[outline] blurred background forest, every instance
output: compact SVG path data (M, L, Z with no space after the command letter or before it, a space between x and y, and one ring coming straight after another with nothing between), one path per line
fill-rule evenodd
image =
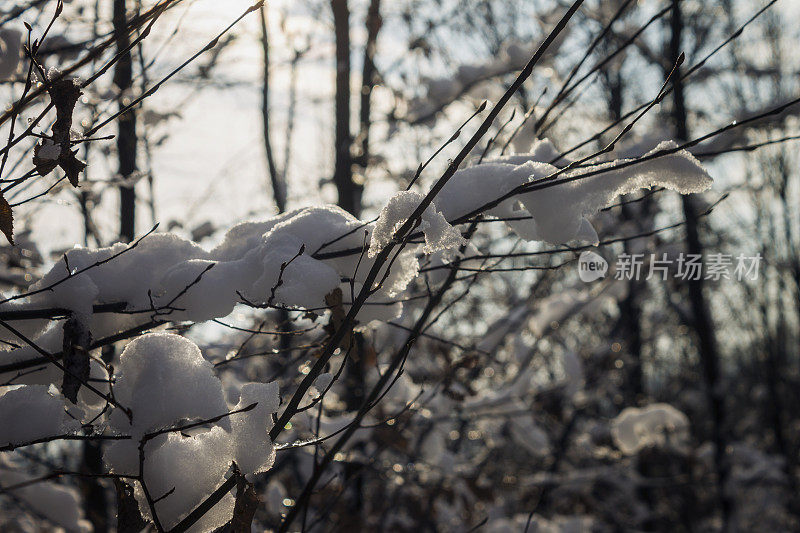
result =
M623 253L676 259L680 253L762 257L757 278L684 280L674 276L582 282L575 261L584 248L525 242L496 223L461 225L482 260L459 264L422 263L421 274L403 294L403 315L355 333L353 356L330 363L336 381L324 399L293 419L279 440L282 444L331 435L313 445L279 448L273 468L252 483L261 503L255 511L252 530L285 528L295 531L787 531L800 529L800 169L798 165L800 4L793 0L586 0L472 152L476 158L545 150L559 167L606 147L641 111L647 111L603 158L639 158L664 140L698 141L689 148L715 180L709 193L682 197L660 188L628 195L592 219L601 245L591 248L613 264ZM427 191L477 128L482 101L496 102L572 3L552 0L275 0L248 12L252 2L236 0L70 0L56 17L56 0L18 0L0 4L0 145L29 128L31 133L3 147L0 187L14 218L14 243L0 246L0 294L23 292L75 245L98 247L138 239L155 225L212 248L231 225L321 203L336 204L365 221L377 216L389 196L415 182ZM281 390L292 390L309 371L334 319L281 308L239 308L227 318L201 323L167 323L166 327L193 340L229 382L279 380ZM30 505L37 496L0 489L0 531L116 530L117 494L104 472L99 441L42 444L0 454L0 487L4 469L43 476L58 470L81 471L85 476L54 476L37 485L62 488L81 511L69 520ZM89 80L73 112L77 157L87 164L75 188L62 170L42 174L33 153L39 133L55 126L40 81L28 84L27 25L34 40L48 30L35 54L37 65ZM348 425L431 297L430 285L450 275L452 287L426 322L390 388L344 443L335 433ZM327 455L331 462L315 483L308 484ZM109 341L102 353L122 349Z

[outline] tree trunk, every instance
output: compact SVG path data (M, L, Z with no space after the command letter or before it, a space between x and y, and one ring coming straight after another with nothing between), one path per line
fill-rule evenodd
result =
M694 329L697 336L707 399L711 416L711 428L715 451L714 460L717 473L717 487L723 526L723 531L728 530L731 507L724 490L725 483L727 479L727 469L724 458L726 445L723 430L724 406L720 388L719 371L719 356L713 321L703 290L704 282L701 275L698 279L687 280L687 285ZM673 105L672 116L678 142L689 140L689 136L684 87L680 78L680 69L676 69L673 80ZM704 249L699 232L697 215L692 198L688 196L681 196L686 232L687 253L701 255ZM675 62L681 52L683 21L681 6L681 0L672 0L672 10L670 22L670 57Z
M349 9L347 0L331 0L331 4L334 20L336 48L336 83L335 106L335 164L333 180L338 192L338 205L355 216L360 217L362 186L353 181L351 147L352 141L350 125L350 58Z
M334 178L339 194L339 205L356 216L360 216L363 184L369 163L369 139L372 90L375 84L375 72L374 57L378 33L381 27L380 0L370 0L366 21L367 39L364 49L359 107L359 133L356 141L358 156L352 157L351 149L349 105L350 91L349 31L347 1L332 0L335 21L337 65L336 122L336 165ZM366 388L365 383L367 363L365 353L366 341L361 333L355 333L353 337L354 346L348 360L344 378L347 388L345 402L349 411L357 411L365 401ZM364 529L361 517L365 502L363 480L360 473L365 466L359 462L344 464L345 479L352 481L346 504L348 518L345 523L345 529ZM353 165L359 168L359 181L354 180ZM355 449L361 449L362 445L358 444Z
M380 0L370 0L366 21L367 39L364 51L360 97L359 126L359 132L357 140L358 155L355 159L355 163L360 167L361 183L365 181L366 170L369 164L370 151L369 140L371 121L370 117L371 111L371 95L377 80L377 74L374 62L378 34L382 26L382 18L380 14Z
M103 533L109 531L108 510L108 499L105 487L101 484L99 479L94 477L84 477L79 479L79 484L84 496L84 504L86 517L92 523L94 533ZM85 441L83 445L83 469L85 473L95 475L103 473L105 470L102 455L102 445L100 441Z
M642 280L632 279L627 282L628 286L628 293L620 304L620 317L614 331L618 332L628 357L624 391L625 405L636 406L643 400L644 392L644 381L642 363L642 350L643 346L641 320L640 293L646 289L646 284ZM624 83L619 67L615 72L603 72L608 86L608 105L611 122L618 122L623 115ZM650 202L646 199L637 203L638 213L629 205L625 204L621 205L621 217L627 222L636 221L642 231L653 228L644 228L642 223L650 221ZM631 244L626 241L623 246L626 253L632 253Z
M260 10L261 37L263 53L263 79L262 102L263 131L265 146L266 156L271 185L275 203L279 213L283 213L286 208L286 186L275 165L270 137L269 82L269 70L270 66L269 53L269 35L267 21L267 7L265 4Z
M114 82L119 92L118 105L120 110L124 108L129 96L129 91L132 86L132 56L129 50L124 52L130 45L130 38L128 33L126 11L126 0L113 0L113 22L117 51L120 55L114 71ZM137 143L135 110L131 109L119 117L118 121L117 147L119 162L119 174L124 179L129 178L137 169L136 159ZM120 189L120 239L126 242L131 242L135 235L135 215L136 199L134 187L122 185Z

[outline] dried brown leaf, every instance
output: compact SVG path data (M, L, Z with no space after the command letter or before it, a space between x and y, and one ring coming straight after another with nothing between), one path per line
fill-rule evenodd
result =
M14 244L13 237L13 213L10 205L0 192L0 230L12 245Z
M49 82L48 91L52 102L56 110L56 120L52 128L52 138L37 145L34 149L33 162L39 174L44 175L48 174L58 166L62 168L72 186L77 187L79 183L79 175L86 167L86 163L76 157L76 152L71 147L71 132L74 109L82 93L79 85L75 79L64 78ZM52 143L47 148L58 147L58 155L50 154L46 157L42 157L42 151L45 147L45 143Z

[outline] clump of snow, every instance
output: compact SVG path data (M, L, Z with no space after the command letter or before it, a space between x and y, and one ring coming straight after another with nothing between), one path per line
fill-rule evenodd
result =
M228 315L232 312L239 298L236 293L238 285L247 277L252 278L254 274L248 275L248 271L255 270L242 261L218 262L206 259L192 259L175 265L165 274L160 284L161 288L154 300L157 304L170 306L179 309L168 316L174 320L189 320L199 322Z
M312 255L325 244L338 238L335 244L325 247L324 251L333 251L360 246L363 240L363 232L356 231L363 223L342 209L336 206L304 207L262 222L246 222L236 225L227 232L222 243L210 252L211 259L222 261L231 261L244 258L252 250L261 246L263 242L276 234L284 233L294 236L306 245L307 253Z
M149 309L151 305L149 291L158 293L158 282L170 268L181 262L205 257L208 253L194 243L172 234L153 234L142 240L134 249L123 252L128 246L120 242L110 247L95 249L77 247L65 253L66 260L58 263L38 282L32 286L31 290L38 290L59 282L53 289L35 296L32 302L41 305L57 305L83 312L94 303L107 303L126 302L129 309ZM69 278L66 266L74 273L101 261L108 261ZM109 261L116 253L120 255Z
M0 31L0 80L7 80L13 77L18 71L20 64L22 49L22 32L15 28L2 28Z
M230 466L230 435L222 428L217 426L206 432L190 437L186 437L174 432L167 435L161 446L146 449L146 459L144 467L144 480L153 500L161 497L174 488L173 492L155 504L156 512L164 527L171 528L190 512L224 482L224 477ZM210 531L225 524L231 518L233 507L233 498L229 495L204 517L203 524L195 524L193 531ZM145 502L143 492L139 489L137 495L143 515L150 518L149 509Z
M265 233L269 232L279 223L297 214L301 210L296 210L269 219L265 221L249 221L240 223L234 226L227 231L221 243L210 252L211 258L220 261L231 261L243 258L249 251L258 246L261 242Z
M596 233L588 231L587 224L591 227L587 217L612 203L616 197L644 188L659 186L685 194L698 193L710 188L713 180L693 156L686 150L615 170L626 159L600 165L590 171L602 169L607 171L600 174L578 179L521 195L519 200L533 218L530 222L532 232L537 239L553 243L564 243L593 236L590 241L594 245L598 244ZM660 143L648 156L660 151L675 148L675 142ZM587 172L579 169L567 173L558 180L575 178ZM548 165L540 168L550 175L557 169Z
M567 288L541 299L537 301L533 313L528 321L528 326L535 336L541 338L552 328L558 327L560 323L576 314L581 308L597 296L592 290L583 288L579 289Z
M547 455L550 451L550 440L546 432L534 421L532 416L519 416L512 418L509 422L509 429L511 438L516 444L536 457L542 457Z
M167 333L153 333L135 339L128 344L122 353L116 373L115 398L135 414L132 425L123 413L115 411L110 420L113 427L127 434L132 430L140 434L169 426L182 419L209 418L225 413L228 409L223 394L220 380L213 374L213 365L204 359L197 345L181 336Z
M174 334L152 333L131 341L121 355L114 390L117 401L133 411L133 422L116 409L109 418L110 429L115 433L133 436L131 440L118 440L105 448L105 460L114 472L135 475L139 470L139 444L147 433L214 418L256 404L250 411L224 416L208 427L198 427L186 432L171 431L146 441L144 445L144 480L152 498L158 498L175 488L174 492L157 502L156 511L165 528L174 526L219 486L234 460L244 476L250 477L271 468L274 458L274 447L267 434L271 424L271 414L277 411L280 403L277 383L247 383L242 386L238 405L232 408L225 402L222 382L213 374L213 368L193 342ZM224 524L230 517L234 499L228 495L193 529L199 531L212 530ZM145 494L138 488L137 496L142 512L149 517Z
M562 355L561 362L564 375L564 382L567 394L572 397L583 388L585 381L585 374L583 364L578 354L567 349Z
M531 162L519 165L504 163L486 163L470 167L457 171L444 186L435 199L438 207L446 219L450 221L467 214L487 203L509 192L516 187L528 182L531 176L535 174L535 170ZM491 216L509 216L513 211L513 201L509 200L487 212Z
M612 203L615 197L643 188L659 186L685 194L702 192L711 187L712 179L695 158L685 150L672 154L656 157L650 160L626 166L630 160L619 160L584 169L575 169L562 174L550 185L506 200L486 212L491 216L528 218L511 221L507 224L522 238L531 241L544 241L557 244L577 240L598 244L598 237L587 217ZM554 166L538 160L557 155L552 145L542 144L535 147L538 153L514 155L500 158L456 172L437 197L437 204L446 218L451 221L472 211L524 184L533 183L553 175L559 170ZM677 147L673 141L661 143L645 156ZM599 174L583 177L586 173L604 170Z
M256 280L248 293L267 300L276 286L275 295L277 301L301 307L312 308L324 305L324 297L340 284L341 275L330 266L321 261L314 259L304 252L298 255L305 242L291 235L278 233L276 228L276 233L268 234L265 238L265 253L261 259L264 273ZM281 275L281 264L287 265Z
M369 257L375 257L384 247L390 243L395 233L408 219L424 199L423 195L414 191L401 191L392 197L382 210L375 226L370 244ZM466 243L460 233L448 223L447 219L431 204L426 208L421 217L420 228L424 232L425 241L424 252L428 254L446 250L454 250Z
M29 307L63 307L85 315L91 314L92 305L106 303L126 303L129 310L161 312L172 320L202 321L227 315L240 300L239 292L258 304L268 302L305 308L324 307L324 296L340 284L341 279L353 275L359 255L319 260L311 256L331 240L337 242L324 248L325 253L361 246L370 230L356 231L364 224L336 206L300 209L263 222L247 222L232 228L219 246L209 252L193 242L172 234L151 234L129 251L123 243L100 249L74 248L39 281L31 287L33 291L53 287L30 298L25 305ZM430 232L447 230L439 220Z
M666 403L657 403L641 408L627 407L612 422L611 432L615 443L623 453L630 455L638 452L644 448L652 446L663 446L680 447L686 444L689 438L689 421L685 414Z
M78 490L72 487L51 482L38 482L33 484L13 490L11 494L37 515L45 519L51 524L70 532L88 532L92 531L91 523L84 518L82 499ZM20 472L0 467L0 486L7 487L29 481L33 477L24 475Z
M271 426L270 414L277 412L280 403L279 392L277 383L250 383L242 386L240 400L234 409L241 409L257 402L257 406L249 411L232 415L231 420L232 430L236 440L234 454L237 465L248 477L268 470L274 462L275 450L268 438L268 431Z
M80 430L80 423L69 416L66 411L65 399L44 385L30 385L8 390L0 390L0 446L16 445L43 438L61 435Z
M551 140L546 139L535 139L528 150L519 153L486 159L486 163L502 163L519 165L529 161L534 162L540 162L552 164L556 164L556 166L562 166L559 162L566 164L566 161L560 159L561 152L556 147Z
M408 108L407 119L412 123L426 120L477 85L493 78L516 71L524 67L534 53L536 49L528 43L509 43L496 56L471 65L466 64L459 67L454 74L444 77L425 77L421 80L424 94L410 100ZM558 48L558 38L547 53L549 54Z

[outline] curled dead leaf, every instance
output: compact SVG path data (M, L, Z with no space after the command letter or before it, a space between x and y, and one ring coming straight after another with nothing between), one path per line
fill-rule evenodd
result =
M69 181L74 187L78 186L79 175L86 167L86 163L76 157L77 150L72 150L70 134L75 106L82 93L80 86L76 80L71 78L63 78L49 81L48 88L48 93L56 110L56 120L52 128L52 138L45 139L34 148L33 162L39 174L43 175L50 174L58 165L64 171Z

